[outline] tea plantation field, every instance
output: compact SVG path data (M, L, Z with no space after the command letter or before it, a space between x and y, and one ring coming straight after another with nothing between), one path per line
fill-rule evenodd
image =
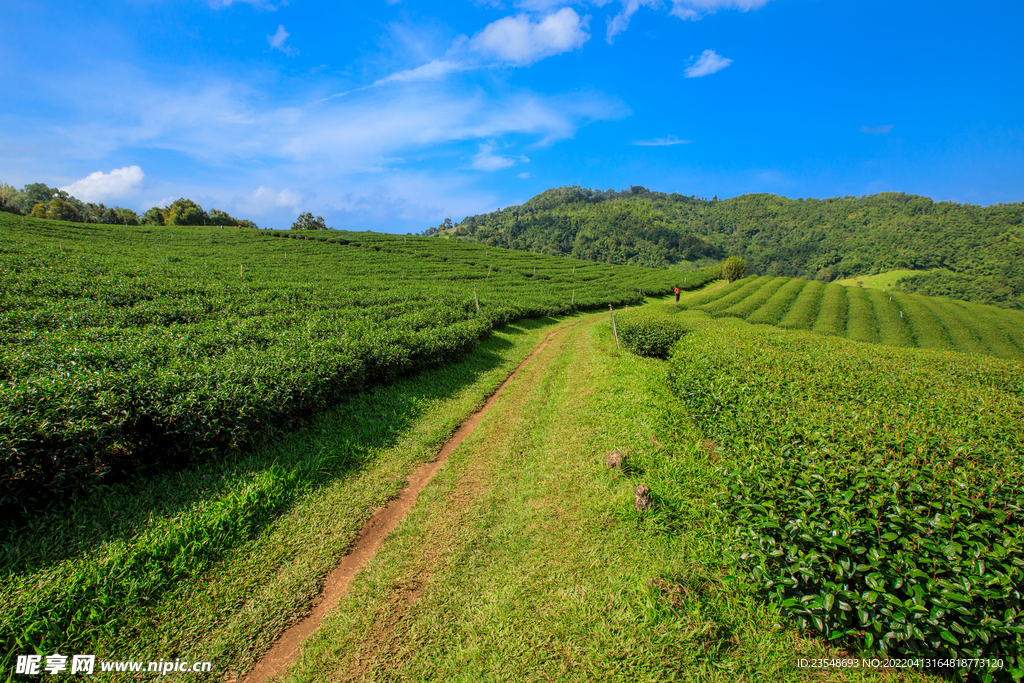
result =
M498 325L518 319L638 302L644 294L668 293L677 276L668 271L604 265L433 239L365 233L268 231L213 227L131 227L67 223L0 214L0 497L4 506L20 506L59 491L71 496L107 471L138 467L141 462L185 460L225 454L261 440L274 429L295 426L351 392L460 357ZM700 287L712 276L690 272L687 287Z
M690 296L682 301L685 306L708 313L714 317L736 317L752 323L772 325L788 329L802 329L857 340L891 345L949 350L1024 360L1024 313L956 300L868 288L852 287L784 277L750 276L718 289Z
M1024 639L1024 461L1024 364L983 355L971 358L951 351L857 344L850 340L764 326L674 308L662 314L687 331L668 359L670 386L708 437L718 466L717 506L725 521L724 550L739 574L746 575L795 620L827 639L872 652L956 661L944 669L982 680L1020 680ZM749 318L781 320L800 305L807 307L791 317L807 328L812 317L803 312L818 307L836 335L849 330L889 304L887 299L841 298L834 293L867 294L863 291L783 279L751 278L723 290L703 308ZM909 314L909 342L935 338L953 342L953 323L960 322L985 353L994 354L994 343L978 331L1009 331L981 308L906 296L893 302ZM968 658L1004 659L1003 668L964 664ZM996 337L1009 352L1011 336Z

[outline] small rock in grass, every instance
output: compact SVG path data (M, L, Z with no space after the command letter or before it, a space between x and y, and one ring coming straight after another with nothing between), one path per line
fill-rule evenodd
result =
M652 501L649 495L650 489L647 485L643 484L637 486L634 493L634 504L637 511L642 511L647 509L651 506Z
M606 469L624 469L625 465L625 454L618 450L612 450L605 459Z

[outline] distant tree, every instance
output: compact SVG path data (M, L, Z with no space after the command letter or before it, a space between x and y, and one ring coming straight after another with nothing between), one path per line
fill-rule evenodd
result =
M135 212L129 209L122 208L118 208L116 213L117 223L124 225L130 225L134 226L140 224L139 218Z
M54 197L50 202L46 209L46 213L45 217L52 220L75 221L80 221L80 215L77 209L70 203L58 197Z
M31 211L30 215L35 218L47 218L47 209L46 204L40 203L36 203L33 207Z
M722 263L721 269L722 277L730 283L743 277L746 270L746 261L738 257L730 257Z
M152 208L145 212L139 221L144 225L164 225L165 221L163 213L161 209L153 206Z
M445 218L443 222L439 227L446 230L449 230L453 228L453 223L451 218Z
M164 217L165 225L204 225L208 224L208 217L205 211L200 206L190 199L181 198L176 200L168 207L163 211Z
M43 183L35 183L24 186L22 192L25 196L25 201L34 207L35 204L40 203L48 204L59 192L56 188L51 188Z
M307 212L299 215L295 222L290 227L291 230L326 230L327 227L322 216L318 216L314 217L311 213Z

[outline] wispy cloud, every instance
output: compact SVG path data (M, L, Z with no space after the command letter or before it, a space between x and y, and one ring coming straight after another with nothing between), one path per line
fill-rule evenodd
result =
M566 7L544 17L539 21L535 21L525 14L505 17L489 24L469 41L468 48L487 57L496 58L504 62L521 66L530 65L542 59L579 48L589 39L588 27L589 16L580 17L572 7Z
M685 20L697 20L720 9L732 9L742 11L757 9L767 4L771 0L672 0L672 8L670 14ZM662 7L662 0L621 0L621 9L617 14L608 18L606 38L607 42L611 45L615 36L623 32L628 28L631 18L640 8L645 6L654 9ZM606 4L599 1L599 5Z
M217 9L228 7L236 3L247 4L259 9L275 11L280 7L288 5L288 0L282 0L279 2L270 2L266 0L210 0L209 4L212 8Z
M373 85L381 85L389 83L440 79L452 73L467 70L472 67L464 63L443 59L437 59L416 68L397 72L374 82Z
M284 25L279 25L275 34L266 36L272 49L276 49L281 51L290 56L298 55L298 50L291 46L286 46L285 43L290 35L285 29Z
M659 0L623 0L620 12L613 17L609 18L607 23L606 40L610 45L613 41L614 37L628 28L631 17L638 11L641 6L647 6L653 8L657 8L660 4Z
M669 146L683 144L691 144L692 140L682 140L672 135L670 135L665 138L657 138L649 140L642 140L634 141L630 144L638 146Z
M530 161L528 157L520 155L508 156L497 155L493 153L497 145L492 140L479 145L479 152L474 156L470 166L471 169L490 172L504 169L520 163L527 163Z
M715 73L725 68L731 64L733 60L719 55L712 50L705 50L695 62L685 70L684 74L686 78L694 78L701 77Z
M863 125L859 128L860 132L877 136L890 133L894 126L891 124L886 124L873 127L870 127Z
M528 179L532 175L528 172L523 172L518 174L517 173L517 178L524 179Z
M64 187L60 188L76 198L89 202L104 202L126 198L138 194L142 187L145 175L140 166L135 165L112 170L108 173L97 171L84 178Z
M697 20L709 14L713 14L719 9L732 9L742 11L747 11L757 9L767 4L771 0L672 0L672 6L671 14L680 18L690 20Z

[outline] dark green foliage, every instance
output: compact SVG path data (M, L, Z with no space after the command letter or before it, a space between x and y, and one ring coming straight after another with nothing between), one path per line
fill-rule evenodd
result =
M311 213L307 212L299 215L295 222L290 227L291 230L326 230L328 229L322 216L313 216Z
M1020 460L1024 418L1024 368L1017 362L947 353L860 344L798 332L708 321L678 343L669 361L671 386L722 450L719 508L730 530L724 541L728 555L790 615L830 639L844 639L894 655L1004 658L1008 670L992 674L1003 681L1021 675L1024 624L1024 465Z
M683 261L706 263L729 254L744 258L751 273L829 280L896 269L923 270L899 285L911 291L1024 309L1024 203L1002 204L985 207L946 202L900 193L883 193L873 196L796 200L765 194L749 194L722 201L649 191L603 192L573 186L549 190L523 204L464 219L455 238L480 243L604 262L656 266Z
M665 313L644 308L617 315L617 325L619 338L623 346L637 355L663 359L667 358L674 344L688 331L678 320Z
M721 276L728 282L732 282L743 277L746 270L746 260L733 256L725 260L721 266Z
M495 326L519 319L638 302L641 288L648 294L668 294L678 275L669 271L609 266L466 245L457 242L364 233L319 234L191 227L131 227L115 230L88 225L26 219L0 213L6 241L0 247L0 461L4 472L0 492L6 504L94 483L97 473L146 462L220 456L262 440L276 428L296 425L349 393L421 368L442 365L466 353ZM694 271L689 278L696 287L711 276ZM476 313L474 286L482 309Z

